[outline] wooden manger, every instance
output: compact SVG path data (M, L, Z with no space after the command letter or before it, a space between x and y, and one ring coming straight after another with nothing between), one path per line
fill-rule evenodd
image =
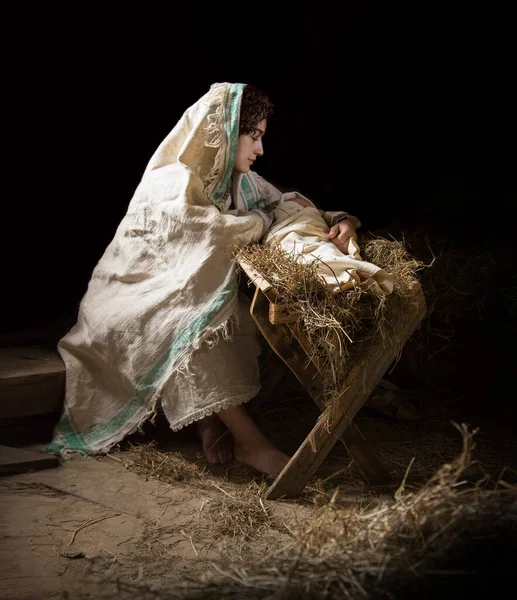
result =
M321 410L321 414L312 430L266 492L265 497L271 500L286 496L298 495L329 453L336 442L340 439L371 485L385 485L391 483L391 477L353 421L354 417L373 391L389 367L396 358L405 342L418 327L426 312L426 303L420 284L415 280L411 287L408 309L398 316L393 326L395 333L391 342L376 342L369 347L365 355L348 373L342 391L331 410L325 403L323 379L314 360L309 360L311 354L307 339L297 321L297 316L290 314L280 302L277 294L272 285L244 258L239 258L238 262L255 287L250 312L258 328L271 348L291 370Z

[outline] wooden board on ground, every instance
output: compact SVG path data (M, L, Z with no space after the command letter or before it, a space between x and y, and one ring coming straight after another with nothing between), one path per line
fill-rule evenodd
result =
M0 445L0 476L11 475L36 470L51 468L59 466L60 462L58 457L56 456L21 448L16 448Z

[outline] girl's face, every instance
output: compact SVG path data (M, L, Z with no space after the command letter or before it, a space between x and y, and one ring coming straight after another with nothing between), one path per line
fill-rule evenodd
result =
M260 122L255 130L249 134L243 134L239 136L239 138L235 156L234 171L241 173L245 173L249 171L256 158L264 154L262 139L265 133L267 124L267 119L265 119Z

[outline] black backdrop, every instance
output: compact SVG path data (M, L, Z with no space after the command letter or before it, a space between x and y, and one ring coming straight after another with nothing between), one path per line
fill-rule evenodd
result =
M10 63L7 96L14 110L5 112L6 125L14 129L12 161L7 177L14 189L5 196L4 277L2 333L43 326L75 311L95 264L112 237L152 152L186 109L217 81L253 83L267 92L277 107L265 138L265 153L256 170L281 188L300 190L326 209L344 209L361 217L365 229L374 230L397 223L447 227L459 239L514 235L511 211L516 198L514 61L510 14L496 8L480 8L452 3L394 7L386 3L363 2L333 8L319 3L272 5L188 5L180 10L137 6L111 14L79 4L73 13L30 12L12 24L17 33Z

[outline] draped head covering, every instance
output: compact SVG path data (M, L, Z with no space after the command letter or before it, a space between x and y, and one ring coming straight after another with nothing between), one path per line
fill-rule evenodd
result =
M198 175L203 185L205 197L224 212L225 208L221 199L229 184L234 164L235 155L239 134L239 114L244 84L234 84L220 83L212 85L208 93L192 106L185 111L181 119L160 145L148 163L145 173L179 163L188 167Z

